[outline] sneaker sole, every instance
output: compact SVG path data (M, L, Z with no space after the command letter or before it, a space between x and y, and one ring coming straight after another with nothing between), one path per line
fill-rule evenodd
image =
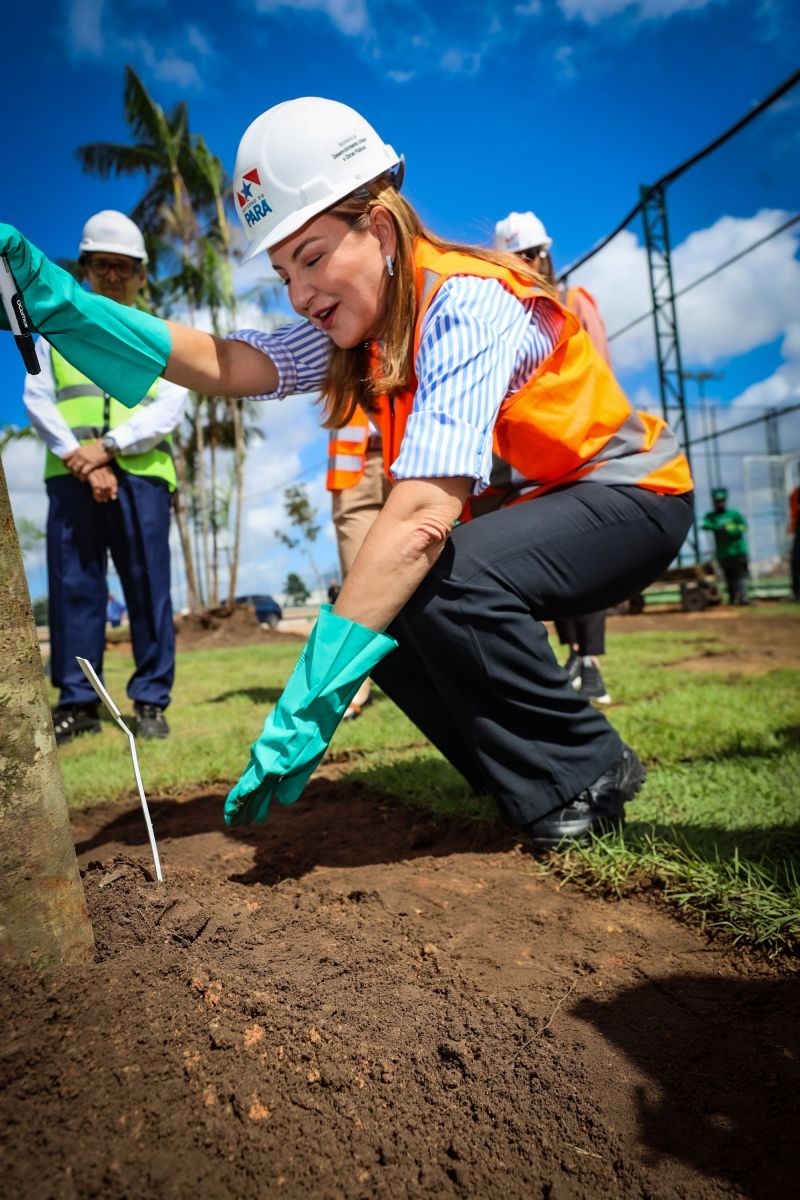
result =
M646 781L647 775L646 769L632 749L625 747L626 767L619 785L620 810L618 814L600 814L590 829L580 830L573 834L564 832L558 837L529 837L527 844L532 850L551 850L572 845L586 846L591 842L594 836L621 831L625 823L624 805L634 799Z

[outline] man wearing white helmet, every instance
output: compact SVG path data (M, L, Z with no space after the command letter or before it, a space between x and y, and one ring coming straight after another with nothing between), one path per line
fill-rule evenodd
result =
M127 688L136 710L134 727L138 737L166 737L169 730L164 716L173 682L175 641L170 595L169 531L172 493L177 485L170 439L183 414L187 391L165 381L155 381L132 409L123 406L41 337L36 346L42 373L26 378L24 399L32 424L46 444L45 478L50 503L47 528L51 676L61 695L53 716L57 742L62 745L80 734L100 731L96 696L76 661L76 654L87 658L102 673L107 597L107 556L110 552L123 586L136 668ZM93 293L132 308L146 281L147 256L142 232L125 214L107 209L92 216L85 224L79 250L83 276Z
M400 190L402 160L356 111L333 101L305 97L270 109L250 126L240 145L234 177L235 202L252 255L266 250L301 321L269 334L246 329L226 341L170 322L112 321L103 307L86 303L15 229L0 226L0 242L35 325L50 330L101 379L117 382L123 361L144 379L159 374L207 393L278 398L297 392L321 392L328 425L345 428L356 404L379 426L391 488L332 609L324 605L304 651L226 805L226 821L239 824L265 820L271 800L296 801L362 680L369 673L476 789L492 793L503 817L539 849L623 826L625 805L642 786L645 769L600 713L576 692L552 653L541 618L603 608L655 578L680 547L691 521L692 479L674 436L661 419L634 411L573 313L563 306L530 265L514 255L446 242L427 229Z
M561 645L569 647L566 669L574 687L587 699L595 703L610 704L611 698L600 671L599 658L605 654L605 636L606 612L602 611L555 618L555 624ZM527 260L549 285L555 289L557 283L550 250L552 242L541 220L531 211L512 212L495 226L495 247L502 250L510 250ZM577 317L598 352L610 368L611 362L605 326L593 296L581 287L565 288L559 292L559 298Z

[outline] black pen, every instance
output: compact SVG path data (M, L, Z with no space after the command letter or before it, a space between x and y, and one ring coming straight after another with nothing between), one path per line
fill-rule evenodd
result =
M22 296L18 290L5 255L0 255L0 295L16 343L28 373L33 374L40 374L41 368L35 347L30 319L24 306Z

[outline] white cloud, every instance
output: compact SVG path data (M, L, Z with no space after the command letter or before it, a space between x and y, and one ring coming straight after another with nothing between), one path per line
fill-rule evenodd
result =
M558 6L564 15L569 19L578 17L590 25L596 25L608 18L624 13L638 20L666 19L682 12L697 11L721 0L558 0Z
M213 52L210 40L197 24L193 23L169 30L161 19L157 34L149 36L144 28L131 33L131 27L143 19L141 8L137 6L134 20L133 6L120 3L111 8L106 6L105 0L67 0L64 44L68 56L77 61L89 60L115 67L122 61L128 61L149 78L159 82L172 84L183 90L199 89L203 84L203 76L198 68L198 60L206 69Z
M367 34L370 30L370 26L366 0L253 0L257 12L271 14L283 9L307 13L320 13L327 17L342 34L349 37Z
M737 356L786 335L800 308L800 263L795 259L800 235L795 227L779 235L677 300L683 364L708 366L723 357ZM626 230L569 281L584 284L597 298L610 334L651 308L646 252L635 233ZM733 258L781 224L789 215L781 211L763 210L751 218L722 217L710 227L694 232L672 251L673 280L677 291L729 258ZM618 370L641 368L653 360L653 325L650 317L612 343L612 354Z
M46 526L48 503L44 480L44 446L38 438L25 439L9 442L3 451L3 463L13 515L16 523L24 519L43 532ZM45 542L41 542L24 554L26 571L32 582L32 591L38 594L42 591L43 570L46 560Z
M198 89L201 85L201 76L196 65L192 61L170 49L159 50L146 38L137 38L132 40L121 40L119 44L126 54L141 62L151 78L160 82L176 84L180 89Z
M105 0L72 0L67 9L67 45L75 56L101 57L105 51L105 39L103 31Z
M555 53L555 76L568 83L576 74L570 45L559 45L566 23L578 20L594 28L606 20L623 15L631 28L646 20L665 20L680 13L698 11L712 4L724 4L728 0L557 0L555 11L538 0L520 0L510 5L499 5L493 0L472 0L467 4L435 4L427 0L248 0L254 10L266 19L285 19L289 14L307 19L312 15L329 22L341 35L353 41L365 59L395 83L404 84L424 73L443 71L453 75L476 75L487 57L515 43L530 30L532 20L544 24L545 57L549 63Z

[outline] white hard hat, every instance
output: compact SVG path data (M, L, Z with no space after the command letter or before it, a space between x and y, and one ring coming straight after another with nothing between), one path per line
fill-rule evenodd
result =
M103 210L90 217L84 227L79 249L80 254L98 252L116 253L139 259L146 264L148 260L142 233L135 223L122 213L115 210Z
M495 249L517 252L535 248L548 249L553 244L542 222L532 211L522 213L512 212L503 220L496 223L495 230Z
M382 174L395 170L397 187L402 182L403 162L391 146L384 143L370 124L353 109L339 102L315 97L306 97L280 103L259 116L247 129L239 145L234 174L235 206L250 246L244 262L263 250L268 250L302 227L306 222Z

